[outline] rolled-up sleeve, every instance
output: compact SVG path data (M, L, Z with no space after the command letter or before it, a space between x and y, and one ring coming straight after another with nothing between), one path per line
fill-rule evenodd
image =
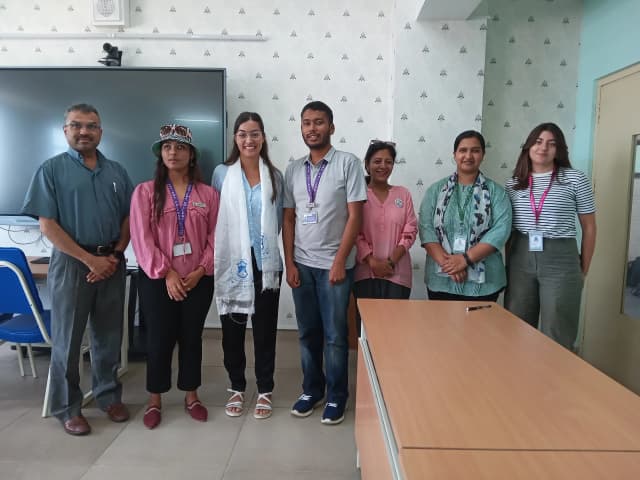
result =
M130 216L130 226L131 240L138 264L147 275L153 279L157 279L164 278L171 267L171 259L166 256L158 247L157 240L151 225L153 218L153 192L148 187L149 184L140 184L134 190L131 201Z
M405 222L398 245L404 247L407 252L414 243L418 232L418 224L412 199L410 194L407 190L404 201L406 206L406 217Z
M436 185L432 185L426 192L422 200L419 212L419 232L421 244L422 245L426 243L439 243L434 226L433 217L434 219L435 203L437 191Z
M212 193L211 197L206 204L211 205L208 212L208 221L207 242L199 265L203 267L206 275L213 275L214 267L215 232L219 207L219 192L214 188L212 188Z
M480 240L481 243L489 244L498 250L503 247L511 234L512 222L512 207L508 196L503 188L497 184L493 184L493 190L491 193L491 200L492 224L490 229L486 231Z
M366 238L362 230L358 234L356 238L357 258L357 263L363 263L363 260L368 256L373 253L372 245L370 243Z

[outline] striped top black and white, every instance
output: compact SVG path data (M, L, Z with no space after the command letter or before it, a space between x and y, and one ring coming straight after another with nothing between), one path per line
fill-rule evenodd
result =
M576 234L576 214L590 214L595 212L595 207L593 193L590 181L584 173L575 169L561 168L558 173L545 200L537 227L534 213L531 208L529 188L518 190L513 189L518 181L514 178L507 181L505 188L511 200L513 211L513 228L525 234L535 230L542 232L545 238L574 238ZM533 174L533 189L535 205L539 205L540 199L550 182L552 172Z

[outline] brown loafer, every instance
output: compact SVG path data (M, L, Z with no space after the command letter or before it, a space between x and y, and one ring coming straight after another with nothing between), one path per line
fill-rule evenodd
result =
M122 403L115 403L108 406L105 410L108 416L111 421L119 423L127 421L130 417L129 412L126 406Z
M85 417L81 415L76 415L63 422L63 427L66 433L76 436L81 436L89 434L91 432L91 428Z

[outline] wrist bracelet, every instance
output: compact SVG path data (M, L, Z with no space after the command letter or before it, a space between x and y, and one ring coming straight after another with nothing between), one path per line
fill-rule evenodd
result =
M470 259L467 253L465 252L462 254L466 262L467 266L472 267L474 266L474 264Z
M395 264L391 259L389 256L387 259L387 262L391 268L395 268Z
M114 250L112 254L114 256L119 260L123 262L124 260L125 262L125 257L124 252L118 250Z

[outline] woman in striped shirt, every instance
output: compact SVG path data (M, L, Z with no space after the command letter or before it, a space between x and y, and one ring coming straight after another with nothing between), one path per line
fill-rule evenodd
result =
M523 146L511 179L505 185L512 203L514 231L507 250L507 267L508 283L505 299L506 308L568 349L573 350L577 336L583 280L588 271L595 246L596 230L594 198L590 182L585 174L572 168L564 135L558 126L552 123L543 123L532 130ZM582 229L581 255L578 252L576 238L576 214Z

